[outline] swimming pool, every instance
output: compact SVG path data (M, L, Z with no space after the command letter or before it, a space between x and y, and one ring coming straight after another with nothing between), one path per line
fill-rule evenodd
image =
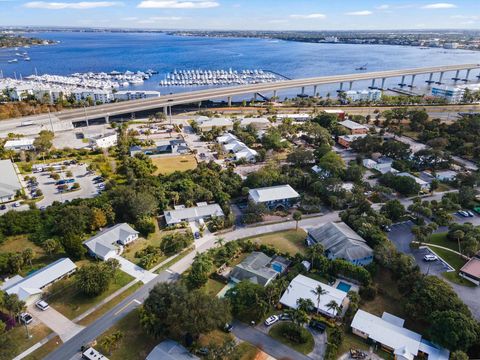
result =
M337 286L336 288L344 292L348 293L350 291L351 287L352 286L344 282L340 281Z

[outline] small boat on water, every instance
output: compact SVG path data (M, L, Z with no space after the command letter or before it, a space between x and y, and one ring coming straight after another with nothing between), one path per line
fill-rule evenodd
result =
M31 61L31 58L29 57L24 57L23 60L26 61Z
M17 63L18 61L18 59L11 59L13 60L9 60L8 63Z
M367 70L367 64L364 65L356 68L354 69L357 71L362 71Z

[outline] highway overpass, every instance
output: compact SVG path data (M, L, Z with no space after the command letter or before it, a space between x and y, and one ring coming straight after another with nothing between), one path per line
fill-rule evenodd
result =
M471 71L480 68L480 64L464 64L462 65L453 65L408 69L349 74L279 81L272 83L253 84L242 86L226 87L188 92L184 93L165 95L158 98L141 100L136 100L100 105L86 108L67 110L51 114L52 121L75 122L104 118L108 121L109 117L129 114L147 110L164 109L175 105L192 104L207 100L226 99L230 101L233 96L261 93L275 93L280 90L297 88L304 92L306 87L313 87L315 93L318 86L329 84L340 84L341 90L346 83L351 88L353 82L359 81L372 80L372 87L375 87L375 80L382 82L379 88L383 88L386 79L395 78L401 78L399 86L407 86L405 80L409 77L408 85L413 87L416 75L430 75L428 83L436 82L441 84L444 79L444 74L448 72L454 72L456 81L468 81ZM465 75L460 78L460 71L465 71ZM438 73L438 79L433 78Z

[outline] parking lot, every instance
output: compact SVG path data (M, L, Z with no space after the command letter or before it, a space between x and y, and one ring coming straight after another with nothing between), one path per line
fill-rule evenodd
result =
M30 175L36 178L38 183L37 187L42 191L44 198L37 203L37 207L49 206L55 201L61 202L70 201L76 198L90 198L96 196L100 190L98 186L102 187L101 183L95 184L94 180L97 176L96 174L87 172L87 164L75 164L71 165L66 165L64 170L58 171L61 179L57 181L50 177L50 172L44 171ZM59 187L58 182L62 182L68 180L67 171L71 171L73 182L62 184L66 189L62 191ZM80 186L78 190L69 191L68 189L76 182ZM26 189L27 193L30 189Z

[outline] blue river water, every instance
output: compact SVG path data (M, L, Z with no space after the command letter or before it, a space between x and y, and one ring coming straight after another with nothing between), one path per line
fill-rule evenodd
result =
M232 69L236 70L251 69L271 70L292 78L355 73L355 68L367 64L368 71L410 68L439 65L471 63L480 63L480 52L461 50L449 50L437 48L422 49L414 47L375 45L323 44L294 42L266 39L192 37L172 36L161 33L116 33L104 32L100 33L78 32L48 32L32 34L32 36L60 41L58 45L32 47L21 51L28 51L31 62L20 61L15 64L9 64L8 60L16 57L14 49L0 49L0 68L5 76L25 76L35 73L35 68L39 75L44 73L66 75L76 72L101 72L154 69L160 73L137 88L158 90L163 93L188 91L193 88L180 87L162 88L157 84L164 78L165 74L176 69ZM365 88L368 84L355 84L355 88ZM324 87L328 92L333 87ZM399 80L391 80L393 85ZM479 74L475 73L472 78Z

